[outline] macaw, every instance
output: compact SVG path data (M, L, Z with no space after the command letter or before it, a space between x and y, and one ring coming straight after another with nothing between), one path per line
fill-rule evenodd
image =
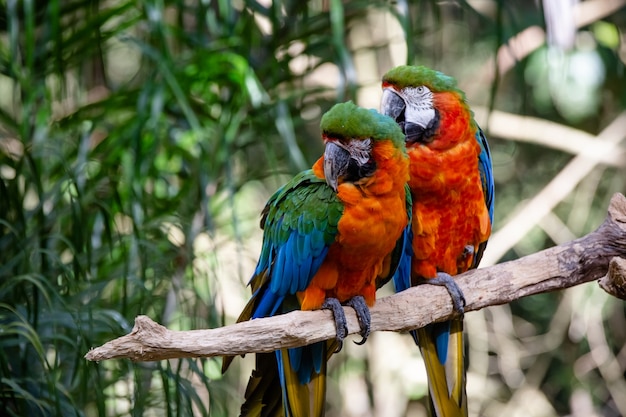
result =
M478 266L490 235L494 208L494 186L490 152L485 136L475 121L463 93L457 86L455 79L440 72L421 66L399 66L383 75L382 88L381 112L395 119L405 134L405 139L410 161L410 177L409 184L413 197L411 273L394 275L394 282L397 292L422 283L444 285L450 293L454 306L460 317L441 323L435 323L411 332L424 357L428 376L431 415L440 417L467 416L467 408L462 314L465 301L462 293L451 277Z
M342 304L350 305L356 310L364 342L369 332L369 306L374 305L376 289L391 278L400 262L410 263L410 258L403 258L410 228L411 194L406 183L409 177L404 135L393 119L349 102L335 105L321 119L321 129L326 151L311 168L297 175L270 198L262 213L261 226L264 230L262 250L250 283L253 294L237 321L271 316L297 310L332 309L337 328L337 339L316 343L308 346L256 354L256 368L250 377L241 411L242 416L322 416L324 412L327 359L337 350L347 333ZM229 366L230 358L224 359L223 371Z

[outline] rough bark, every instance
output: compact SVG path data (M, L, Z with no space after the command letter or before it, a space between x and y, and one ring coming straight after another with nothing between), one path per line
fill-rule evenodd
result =
M620 299L626 300L626 259L614 257L610 262L607 275L600 279L599 284L606 292Z
M457 277L457 281L466 298L466 312L478 310L488 306L507 303L525 296L566 288L602 278L602 287L611 294L624 298L626 291L626 197L616 193L611 200L607 218L597 230L581 238L516 260L499 264L492 267L470 271ZM144 316L137 317L132 332L89 351L85 358L95 361L118 358L128 358L135 361L149 361L173 358L236 355L255 352L268 352L281 348L294 347L332 338L335 334L334 322L329 311L297 311L284 315L239 323L215 329L184 331L171 331ZM371 310L371 331L404 331L447 319L454 315L449 296L444 288L424 285L379 300ZM349 333L354 334L360 331L356 316L351 308L346 308Z

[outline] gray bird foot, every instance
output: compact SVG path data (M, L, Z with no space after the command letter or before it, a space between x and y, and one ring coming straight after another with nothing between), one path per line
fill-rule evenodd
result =
M431 279L424 279L422 283L440 286L444 286L450 295L452 300L454 312L455 311L461 315L465 314L464 313L464 306L466 305L466 301L463 293L451 275L443 272L438 272L436 277Z
M347 322L344 310L341 304L338 299L334 298L326 298L322 306L322 310L323 309L331 310L335 321L336 331L336 338L338 345L336 352L340 352L343 346L343 341L348 333Z
M355 296L349 300L346 304L354 309L358 319L361 331L360 334L362 336L362 340L358 342L355 342L355 344L360 345L364 344L367 340L369 336L371 327L371 318L369 309L367 305L363 296Z

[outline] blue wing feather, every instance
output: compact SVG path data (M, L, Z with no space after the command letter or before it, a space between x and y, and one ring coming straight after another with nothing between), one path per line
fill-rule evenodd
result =
M337 234L337 226L343 210L343 206L332 189L321 179L308 170L301 173L280 189L270 198L263 212L261 223L264 231L262 252L250 284L255 290L251 302L251 318L265 317L286 312L298 308L296 294L306 289L322 264ZM325 341L311 345L288 350L289 362L302 384L308 383L315 372L319 373L323 364ZM285 376L281 358L283 354L279 350L276 354L283 393L285 390Z
M413 252L412 243L413 239L412 224L412 197L407 184L407 192L406 196L407 206L406 208L409 221L401 237L402 241L402 245L401 256L399 260L397 268L393 275L393 280L396 293L397 292L405 290L411 287L411 273Z
M476 134L476 139L480 146L481 152L479 155L479 168L484 196L487 207L489 211L490 220L493 224L494 210L494 183L491 154L487 140L482 130L479 127Z
M285 296L281 296L277 294L270 291L264 291L262 296L257 296L258 290L255 296L260 300L251 318L259 318L271 316L275 315L278 309L284 300ZM266 290L266 288L260 288L259 290Z
M405 290L411 287L411 261L413 254L412 243L413 234L410 222L403 234L404 241L403 246L402 255L399 262L398 267L393 277L395 291L398 292Z
M480 128L478 128L475 137L480 147L481 151L478 158L478 166L480 174L484 200L488 210L491 224L493 225L494 213L494 183L491 154L487 140L484 134ZM487 241L480 243L471 267L476 268L479 264L485 249L487 245Z
M265 231L262 251L255 272L256 277L267 271L269 275L269 291L258 294L263 298L258 305L267 303L266 297L276 301L280 300L275 295L282 296L293 295L307 288L312 278L320 267L337 232L337 225L340 215L331 216L326 213L320 213L320 209L342 211L342 205L330 187L310 170L302 172L275 193L267 203L262 222ZM329 219L336 219L332 223ZM325 218L324 222L318 219Z

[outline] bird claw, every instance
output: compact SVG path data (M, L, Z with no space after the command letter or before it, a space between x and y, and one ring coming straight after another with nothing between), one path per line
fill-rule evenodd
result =
M462 316L464 313L464 309L466 302L464 295L462 291L455 281L451 275L443 272L438 272L436 277L429 279L425 279L423 283L440 286L444 286L450 295L453 305L453 309Z
M321 309L331 310L335 321L336 331L336 339L338 343L338 347L335 353L337 353L342 350L343 345L343 341L347 335L348 331L347 322L344 310L341 304L338 299L334 298L327 298L322 305Z
M347 321L343 307L339 301L335 298L327 298L322 305L322 309L326 309L331 310L335 321L336 329L336 339L338 343L338 347L335 353L339 352L342 348L344 339L347 337L348 333ZM345 305L352 307L355 311L361 330L360 335L362 336L362 340L355 342L358 346L364 344L369 337L371 325L371 318L368 306L367 305L363 296L356 296L347 301Z
M362 336L362 340L354 343L358 345L363 345L367 340L370 334L371 322L371 317L369 309L367 305L363 296L355 296L349 300L346 304L354 309L361 329L360 335Z

